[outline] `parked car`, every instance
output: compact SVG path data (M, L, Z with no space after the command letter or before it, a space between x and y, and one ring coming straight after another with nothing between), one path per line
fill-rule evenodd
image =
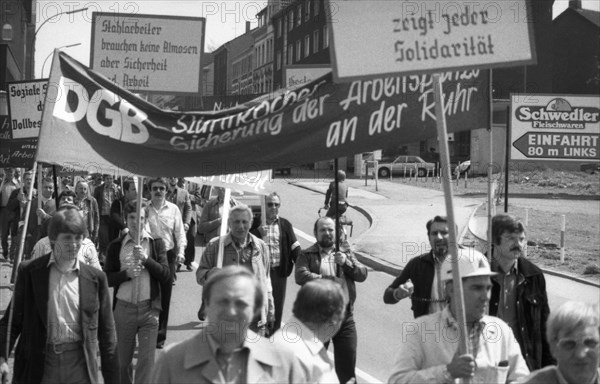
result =
M402 155L392 159L384 157L378 164L377 170L379 178L387 178L391 175L410 175L416 173L419 177L423 177L435 170L435 164L427 162L418 156L410 156Z
M583 173L584 172L591 174L595 174L596 172L600 173L600 162L596 163L587 163L581 164L580 169Z

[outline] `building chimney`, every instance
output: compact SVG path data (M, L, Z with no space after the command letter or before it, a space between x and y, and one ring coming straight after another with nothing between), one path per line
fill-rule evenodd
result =
M250 32L251 28L251 23L250 21L246 21L246 33Z
M582 9L582 1L580 0L570 0L569 3L569 8L576 9Z

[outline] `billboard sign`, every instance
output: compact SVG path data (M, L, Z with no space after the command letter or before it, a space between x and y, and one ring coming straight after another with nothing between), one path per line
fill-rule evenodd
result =
M283 68L284 70L285 88L292 88L307 84L320 77L332 71L330 66L314 65L290 65Z
M20 139L37 138L39 135L39 131L41 124L42 111L48 85L48 79L43 80L8 83L9 114L11 118L12 134L12 139Z
M600 160L600 96L555 95L545 94L512 94L511 99L511 160L570 160L574 161L589 160Z
M204 46L205 18L93 12L91 54L90 62L92 68L104 75L120 86L133 92L188 93L199 93L201 85L201 59Z
M332 45L331 54L335 81L348 81L359 78L395 74L419 73L457 69L530 65L536 63L532 26L526 0L506 1L439 1L383 0L358 1L348 0L327 0L328 23Z

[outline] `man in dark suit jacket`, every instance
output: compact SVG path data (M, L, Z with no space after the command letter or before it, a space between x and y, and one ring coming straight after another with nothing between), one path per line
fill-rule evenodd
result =
M18 337L19 339L15 354L13 383L59 382L63 383L86 382L99 383L97 353L100 349L102 375L105 383L119 383L116 332L112 313L106 274L77 260L77 253L84 237L85 224L79 212L73 208L66 208L56 213L50 221L49 234L53 251L45 256L22 264L19 268L13 299L0 323L0 371L6 372L8 368L6 361ZM12 320L9 334L9 318L12 310Z
M272 333L281 327L282 315L286 293L287 279L290 275L301 250L300 245L296 238L292 224L287 220L279 216L279 209L281 202L280 197L275 191L266 197L266 225L253 230L252 233L263 240L269 246L271 261L271 268L270 273L275 309L275 321Z

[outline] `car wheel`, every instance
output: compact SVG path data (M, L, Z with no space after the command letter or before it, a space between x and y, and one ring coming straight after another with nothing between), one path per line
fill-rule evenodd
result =
M427 172L425 171L427 170L423 168L419 168L417 173L418 177L425 177Z
M381 178L389 178L390 174L390 172L388 168L380 168L378 171L378 176Z

